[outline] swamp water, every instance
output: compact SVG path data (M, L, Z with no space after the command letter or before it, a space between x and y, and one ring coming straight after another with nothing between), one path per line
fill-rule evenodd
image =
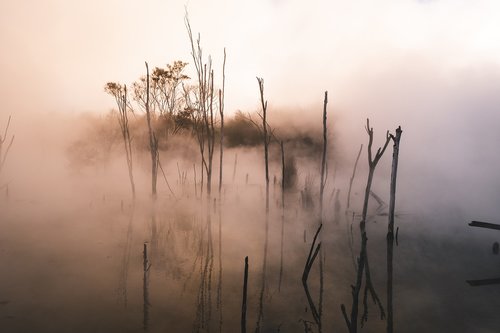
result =
M318 332L300 279L318 223L313 214L301 208L285 209L285 224L281 289L279 285L281 253L281 210L277 193L272 192L266 271L263 278L265 219L261 187L243 186L225 188L221 206L216 202L210 203L212 232L208 233L206 215L191 193L176 199L159 197L154 221L150 204L139 200L134 207L114 196L75 201L66 206L51 204L50 199L37 201L3 200L0 212L0 326L2 332L218 332L240 332L244 258L249 256L247 331L254 331L258 322L262 332ZM431 213L406 211L397 215L398 245L394 247L394 332L499 332L500 318L496 311L500 305L500 284L472 286L465 281L500 277L500 258L492 253L492 244L500 238L496 231L469 227L468 222L457 210L445 209ZM340 305L344 303L349 314L352 302L351 288L356 278L355 261L360 249L359 216L335 212L331 202L325 206L331 218L326 218L320 236L322 246L323 270L322 332L348 332ZM386 242L387 216L377 214L371 209L372 216L367 224L369 260L372 282L385 309L386 305ZM368 294L368 321L360 328L360 332L385 332L386 320L381 320L378 307ZM319 308L320 272L318 255L309 275L308 283L315 306ZM289 207L300 207L297 194L287 196ZM144 272L144 242L147 242L148 256L146 279ZM222 252L219 258L219 214L221 210ZM262 296L262 317L259 321L262 280L266 283ZM360 294L360 318L363 311L363 287ZM220 274L219 259L222 263L222 280Z

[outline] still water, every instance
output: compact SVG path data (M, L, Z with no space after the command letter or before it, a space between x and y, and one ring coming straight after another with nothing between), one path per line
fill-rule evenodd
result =
M209 203L211 214L208 221L205 205L188 195L174 199L160 198L154 210L150 203L138 201L135 205L113 196L81 200L64 205L43 201L3 200L0 212L0 331L8 332L239 332L241 328L244 264L244 257L249 257L246 323L248 333L259 327L261 332L318 332L303 286L302 275L319 221L310 210L302 209L297 195L289 194L285 211L282 253L282 214L278 197L272 196L266 257L263 252L266 244L265 219L261 189L249 189L254 192L246 198L244 188L226 190L221 206L217 201ZM397 212L398 239L394 249L394 332L500 332L500 283L472 286L466 281L500 278L500 257L492 253L492 244L500 239L499 231L469 227L464 216L455 210L445 207L432 213L411 211ZM356 281L356 262L360 250L359 217L355 212L346 214L330 201L320 235L321 252L311 266L308 283L314 305L321 311L322 332L349 332L340 308L343 303L349 314L352 302L351 287ZM373 209L367 226L369 263L372 283L385 312L387 308L387 266L386 248L387 216ZM367 320L359 332L385 332L387 321L381 319L379 308L367 294ZM363 310L363 287L360 294L359 321ZM147 262L143 255L146 242ZM321 274L323 287L320 300ZM322 275L319 265L323 260Z

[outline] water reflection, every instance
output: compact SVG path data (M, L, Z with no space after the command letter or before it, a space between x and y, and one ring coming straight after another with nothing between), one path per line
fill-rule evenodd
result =
M243 258L249 257L247 288L247 318L258 318L264 241L263 214L255 213L255 204L240 190L236 210L236 189L228 188L225 202L220 207L224 211L222 261L225 267L220 281L224 287L217 301L219 247L215 245L216 233L207 231L207 217L181 200L176 206L158 205L157 254L153 253L148 209L128 208L121 212L120 199L106 196L106 202L97 199L91 210L87 205L55 209L43 204L35 205L13 201L1 211L0 235L0 258L4 269L0 279L0 324L4 332L141 332L146 328L149 332L240 331L242 326ZM394 321L397 332L450 331L462 332L495 331L500 323L495 311L500 304L500 288L492 284L500 274L497 258L491 251L491 244L497 240L496 232L468 227L466 223L452 228L442 222L448 220L463 221L463 216L445 209L430 216L419 214L401 216L398 220L400 228L399 245L394 253ZM316 332L320 316L322 332L345 331L346 327L340 308L341 304L351 305L353 276L357 276L352 253L359 254L363 236L350 230L361 221L351 213L339 224L327 217L321 231L321 250L325 255L322 263L324 292L321 314L319 308L320 274L319 251L306 281L311 298L306 295L301 279L313 245L313 256L319 243L313 239L316 230L304 212L287 211L282 284L278 293L281 258L281 210L271 211L269 218L269 236L267 270L267 292L263 294L264 310L263 332ZM369 237L369 279L383 305L387 302L385 294L387 257L386 250L386 218L373 215L377 207L372 207L366 225ZM364 310L365 289L368 309L363 332L385 332L386 320L381 320L378 305L373 307L369 288L360 288L360 319ZM256 320L246 320L247 331L256 330ZM291 205L299 200L300 192L287 198ZM256 220L241 224L242 216L256 216ZM471 288L465 280L475 281L482 287ZM304 243L304 228L309 236Z

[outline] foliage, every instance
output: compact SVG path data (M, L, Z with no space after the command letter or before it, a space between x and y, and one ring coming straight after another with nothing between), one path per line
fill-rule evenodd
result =
M252 146L256 146L262 144L261 135L258 130L253 124L241 111L237 111L232 119L228 120L225 126L225 136L227 147Z

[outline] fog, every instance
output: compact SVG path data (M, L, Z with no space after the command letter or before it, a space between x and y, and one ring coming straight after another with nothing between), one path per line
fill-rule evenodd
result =
M394 323L396 332L494 332L497 328L498 289L496 285L472 287L465 281L498 277L497 257L492 254L492 244L498 241L496 231L466 226L472 220L496 223L500 214L500 160L498 152L500 113L500 43L494 35L500 21L498 4L493 1L355 1L347 3L339 1L258 1L250 3L188 1L184 2L50 1L3 1L0 5L0 88L3 93L0 111L0 134L5 141L0 160L12 135L16 135L0 172L0 261L4 273L0 278L0 330L8 332L43 332L236 331L240 329L244 258L250 257L247 322L248 330L294 332L349 331L339 306L343 303L350 313L360 257L364 256L360 224L368 171L366 118L374 130L373 151L384 144L387 130L394 135L398 125L402 128L396 196L397 245L394 249ZM187 129L175 134L155 123L159 144L158 199L151 200L151 160L145 114L138 107L130 118L136 199L132 198L122 135L114 98L104 92L104 85L112 80L130 86L145 72L144 61L152 68L181 60L188 62L185 73L196 78L184 18L186 9L194 32L200 32L204 56L213 56L216 89L221 88L223 48L227 51L225 94L225 136L222 189L219 195L219 119L217 114L211 197L207 197L206 173L201 180L200 152L195 130ZM371 195L366 222L371 278L383 306L387 310L387 222L392 156L392 140L376 169L371 190L385 202L379 206ZM260 124L261 104L256 76L264 78L264 96L268 103L268 121L274 136L269 149L270 211L266 215L264 154L261 133L248 118ZM320 220L324 224L319 238L323 246L308 279L314 301L322 303L322 327L316 323L300 279ZM328 90L328 147L323 219L319 214L323 97ZM379 307L368 299L368 319L361 332L385 332L388 319L380 320ZM287 167L297 174L284 195L285 209L281 205L281 150L276 140L283 140ZM363 148L353 183L350 209L346 207L349 182L361 143ZM150 254L144 262L143 245L147 245ZM10 115L9 135L3 134ZM363 312L361 288L359 309Z

